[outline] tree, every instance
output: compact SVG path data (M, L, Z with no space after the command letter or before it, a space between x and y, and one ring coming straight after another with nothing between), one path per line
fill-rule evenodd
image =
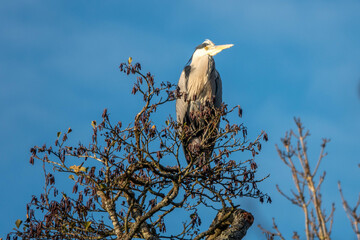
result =
M212 156L204 162L200 159L206 146L197 146L192 149L193 156L199 156L187 163L181 151L181 142L195 133L193 129L178 125L171 117L159 124L153 120L153 116L158 108L166 104L172 104L175 99L184 96L172 83L156 84L153 76L149 73L143 75L139 62L133 65L130 58L128 63L121 63L120 71L137 77L131 94L138 94L145 103L132 122L125 127L120 120L115 124L111 122L106 108L100 122L92 121L93 134L90 144L86 145L81 143L76 146L66 145L71 131L71 127L64 133L59 132L54 146L34 146L31 150L30 164L39 161L43 163L45 176L45 192L39 196L33 196L30 203L26 205L27 217L24 221L18 220L15 231L8 235L7 239L15 239L19 237L27 239L132 239L136 238L151 239L169 238L174 239L241 239L253 222L252 214L239 208L238 199L245 197L256 198L263 202L271 202L270 197L259 190L257 184L266 178L256 179L257 165L254 158L261 151L261 141L267 140L267 134L262 131L254 141L248 140L246 127L242 124L231 124L227 117L237 109L241 117L240 106L229 109L224 103L220 109L216 109L209 103L200 111L194 114L194 118L200 118L206 122L199 131L217 132L211 135L212 141L216 142ZM177 233L167 233L166 228L171 212L178 212L189 219L183 222L181 228ZM201 219L198 208L204 208L217 212L215 219L206 231L200 231ZM65 192L55 185L55 172L67 176L74 181L72 192ZM244 152L243 156L250 159L240 159L236 152ZM211 111L216 113L214 118L207 117ZM221 119L221 128L217 128ZM54 167L50 171L48 166Z
M285 134L285 137L281 139L284 149L281 149L276 145L277 152L283 163L291 170L292 176L296 191L292 191L290 196L286 194L276 185L278 192L294 205L300 207L304 213L305 230L304 234L307 240L319 239L322 240L330 240L333 223L333 216L335 209L334 203L329 214L327 215L322 203L321 185L325 179L326 172L324 171L316 184L316 179L320 164L326 155L325 148L330 139L323 139L319 156L315 166L308 155L307 139L310 135L309 130L306 130L299 118L294 118L297 127L297 131L291 130ZM347 214L353 229L358 239L360 240L359 226L360 224L360 214L356 212L360 204L360 196L354 208L351 208L343 196L341 187L339 182L338 186L342 200L344 209ZM276 237L285 240L273 217L273 228L274 232L264 229L259 225L268 240L272 240ZM294 230L293 239L300 239L300 234Z

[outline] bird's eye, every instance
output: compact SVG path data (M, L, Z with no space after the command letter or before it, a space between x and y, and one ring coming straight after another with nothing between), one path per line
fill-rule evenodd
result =
M207 46L205 46L204 49L207 50L210 48Z

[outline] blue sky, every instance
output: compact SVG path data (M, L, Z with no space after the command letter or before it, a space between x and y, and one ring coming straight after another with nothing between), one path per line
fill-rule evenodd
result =
M257 160L260 167L259 176L272 175L261 187L275 200L272 204L260 204L252 200L243 200L242 207L254 214L255 222L246 239L263 239L256 225L270 226L272 217L276 218L279 227L289 239L294 229L302 233L303 216L301 210L291 205L276 192L275 184L279 184L287 193L291 185L290 174L277 156L274 145L280 141L286 130L294 127L292 117L299 116L312 133L309 142L310 156L315 160L319 151L322 137L332 138L328 148L328 154L321 167L328 173L322 189L324 206L329 210L333 201L336 205L333 239L355 239L340 202L337 186L338 179L343 183L343 190L350 202L354 202L360 189L359 159L360 105L360 1L352 1L159 1L84 1L0 1L0 130L2 136L0 145L1 177L0 187L3 193L0 199L0 238L12 229L17 218L25 218L25 205L33 195L42 192L43 178L40 163L33 166L28 165L29 148L36 144L52 143L58 130L74 129L72 139L87 142L91 131L90 122L100 117L103 109L107 107L114 121L130 122L140 103L138 99L130 94L131 82L118 72L118 64L130 57L142 63L144 69L153 73L158 81L168 81L176 83L183 68L196 46L207 38L218 44L234 43L234 47L221 53L215 57L217 68L223 78L223 100L230 105L241 105L244 110L244 123L248 126L250 135L254 136L263 129L269 133L270 141L263 146L264 150ZM166 111L174 115L174 106L167 106Z

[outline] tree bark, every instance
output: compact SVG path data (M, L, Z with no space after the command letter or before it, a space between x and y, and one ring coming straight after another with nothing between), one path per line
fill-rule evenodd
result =
M117 217L115 206L114 202L105 195L102 191L98 191L97 194L101 199L103 207L108 213L113 224L115 233L117 237L117 239L121 239L122 235L121 228L119 223L119 219Z
M225 215L232 211L231 208L227 208L227 209L220 211L215 218L212 223L210 227L211 227L221 222L214 231L214 234L206 238L206 240L239 240L243 238L252 224L254 220L254 218L252 214L242 209L237 209L233 212L232 212L228 218L224 220Z

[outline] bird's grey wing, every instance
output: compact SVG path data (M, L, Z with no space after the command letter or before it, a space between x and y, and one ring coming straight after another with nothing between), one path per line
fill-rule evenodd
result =
M181 97L176 100L176 110L177 122L182 124L183 123L184 123L186 115L188 111L189 105L189 103L185 101L184 94L187 93L187 86L188 76L186 66L185 68L181 74L178 84L178 86L182 95Z
M184 95L186 92L186 84L187 80L185 76L185 72L184 70L181 74L179 81L178 86L182 95L180 98L176 99L176 119L178 123L184 123L185 116L188 109L189 103L187 103L184 99Z
M214 90L215 98L215 107L220 107L222 102L222 83L221 78L219 73L215 70L214 73L214 81L212 81L213 86L215 91Z
M186 122L187 115L189 110L189 103L185 101L185 97L184 94L187 93L187 83L189 75L190 69L189 65L188 68L186 66L181 74L178 84L179 89L182 96L176 100L176 112L177 122L180 124L184 124L184 122ZM186 161L189 163L190 162L189 155L187 148L189 141L186 140L182 142L183 146L183 149Z

